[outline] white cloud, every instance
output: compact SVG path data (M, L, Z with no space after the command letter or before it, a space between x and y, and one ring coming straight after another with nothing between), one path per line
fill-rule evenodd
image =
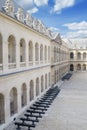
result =
M33 0L14 0L21 5L23 7L29 6L29 7L33 6Z
M64 24L63 26L68 27L68 29L73 30L87 30L87 22L85 21L84 21L77 23L78 22Z
M63 26L67 27L69 31L62 37L75 38L85 38L86 37L87 39L87 22L86 21L82 21L80 22L76 22L64 24Z
M36 6L40 6L47 5L48 4L48 0L34 0L34 4L35 2Z
M87 30L78 30L80 31L68 32L64 35L61 37L66 38L87 38Z
M70 7L74 5L75 4L75 0L55 0L55 4L54 7L51 12L54 12L61 13L61 10L64 8Z
M35 7L27 11L28 12L32 14L32 13L36 13L38 10L39 9Z
M38 10L37 5L39 7L40 6L47 5L48 4L48 0L15 0L18 4L24 8L30 13L36 13Z
M52 31L57 32L55 31L59 31L59 28L52 27L48 28Z
M18 0L20 1L16 0L15 0L17 3L25 9L28 10L26 11L30 13L34 13L38 12L38 9L35 5L33 0Z

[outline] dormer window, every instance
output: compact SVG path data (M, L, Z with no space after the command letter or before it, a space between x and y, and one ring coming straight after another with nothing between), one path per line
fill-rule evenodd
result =
M19 21L24 22L24 16L22 8L18 8L18 10L16 16Z
M13 0L6 0L5 5L6 6L3 6L5 12L9 15L13 17L14 15L14 7Z
M33 19L33 28L37 30L38 30L38 20L37 19Z
M26 15L26 19L25 20L27 25L31 27L32 27L33 21L33 20L32 16L28 13Z

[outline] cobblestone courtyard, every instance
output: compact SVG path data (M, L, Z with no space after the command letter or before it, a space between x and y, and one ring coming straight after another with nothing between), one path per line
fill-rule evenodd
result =
M45 115L44 116L37 125L35 129L36 130L87 130L87 73L85 72L81 73L75 73L71 78L69 81L65 81L62 85L61 87L61 91L60 93L54 101L52 105Z
M37 126L33 129L31 130L87 130L87 72L80 72L73 74L73 75L70 80L67 81L67 80L60 86L61 90L59 94L52 104L51 106L43 117L44 118L40 119L40 122L35 125ZM14 128L8 129L11 130L16 129ZM24 128L23 130L25 130Z

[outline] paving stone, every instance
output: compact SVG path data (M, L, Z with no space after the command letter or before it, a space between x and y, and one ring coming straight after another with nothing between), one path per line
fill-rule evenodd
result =
M50 107L46 113L40 121L41 122L37 123L36 127L31 130L87 130L87 72L79 72L74 74L73 75L70 80L66 81L63 82L61 86L61 90L59 94ZM16 130L15 128L13 129L12 127L8 130ZM25 130L27 129L22 129Z

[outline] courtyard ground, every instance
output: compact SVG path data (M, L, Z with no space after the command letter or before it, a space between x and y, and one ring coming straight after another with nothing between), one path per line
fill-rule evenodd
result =
M77 72L79 73L74 73L70 80L63 81L65 82L60 86L61 90L59 94L54 101L46 113L40 121L41 122L37 123L35 128L31 130L87 130L87 72ZM12 127L11 130L13 130ZM25 130L24 128L23 130Z
M87 72L80 72L73 74L73 75L70 80L67 81L67 80L62 84L60 93L54 101L52 105L45 115L44 116L40 121L35 128L35 130L87 130Z

